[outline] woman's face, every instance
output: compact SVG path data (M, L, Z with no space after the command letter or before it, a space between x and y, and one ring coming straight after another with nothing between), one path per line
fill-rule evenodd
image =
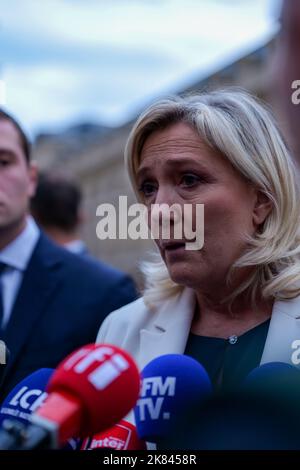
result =
M152 204L180 204L183 209L183 204L191 204L195 210L195 204L204 204L204 245L202 249L190 251L185 249L184 244L173 245L165 240L155 240L168 269L171 279L176 283L197 289L210 290L212 286L223 286L228 270L246 246L245 234L252 235L260 223L262 223L268 211L266 200L260 199L259 192L242 177L223 156L207 147L192 127L184 123L176 123L163 130L152 133L146 140L142 150L137 180L141 194L150 214ZM188 241L183 238L181 242Z

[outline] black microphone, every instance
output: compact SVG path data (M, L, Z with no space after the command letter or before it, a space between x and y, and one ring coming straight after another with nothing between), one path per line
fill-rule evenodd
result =
M236 383L236 388L229 392L214 394L201 410L191 413L188 417L191 421L191 425L182 440L176 439L176 434L174 441L170 440L172 445L169 449L203 450L207 451L234 450L300 450L299 434L300 410L299 400L300 386L300 371L290 364L276 362L264 364L253 370L242 383Z

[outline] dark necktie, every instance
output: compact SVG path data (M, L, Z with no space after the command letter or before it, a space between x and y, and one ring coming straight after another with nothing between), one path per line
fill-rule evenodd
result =
M4 314L3 289L2 276L4 269L8 266L4 263L0 262L0 336L2 336L2 325Z

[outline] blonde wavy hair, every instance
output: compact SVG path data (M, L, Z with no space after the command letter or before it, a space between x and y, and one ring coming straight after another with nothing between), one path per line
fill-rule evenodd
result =
M268 109L243 90L228 89L183 97L177 96L158 101L149 107L140 115L129 136L125 151L125 159L131 182L138 199L141 198L137 187L136 176L139 165L142 148L148 136L157 130L161 130L172 124L183 122L189 124L209 147L219 152L230 161L234 168L267 196L272 203L272 208L261 227L249 241L249 245L241 257L231 267L227 281L235 268L254 266L249 278L244 282L226 299L230 304L242 293L250 295L253 302L259 293L263 298L290 299L300 295L300 204L299 191L296 180L296 169L274 120ZM150 307L180 292L184 287L173 282L160 255L155 261L145 263L141 266L145 276L144 300Z

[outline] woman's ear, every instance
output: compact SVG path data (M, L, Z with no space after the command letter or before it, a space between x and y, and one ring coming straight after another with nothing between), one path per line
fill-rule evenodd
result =
M256 193L256 197L255 204L253 210L253 221L254 225L258 226L262 224L265 220L268 214L271 212L272 208L272 203L266 194L265 194L261 191L258 190Z

